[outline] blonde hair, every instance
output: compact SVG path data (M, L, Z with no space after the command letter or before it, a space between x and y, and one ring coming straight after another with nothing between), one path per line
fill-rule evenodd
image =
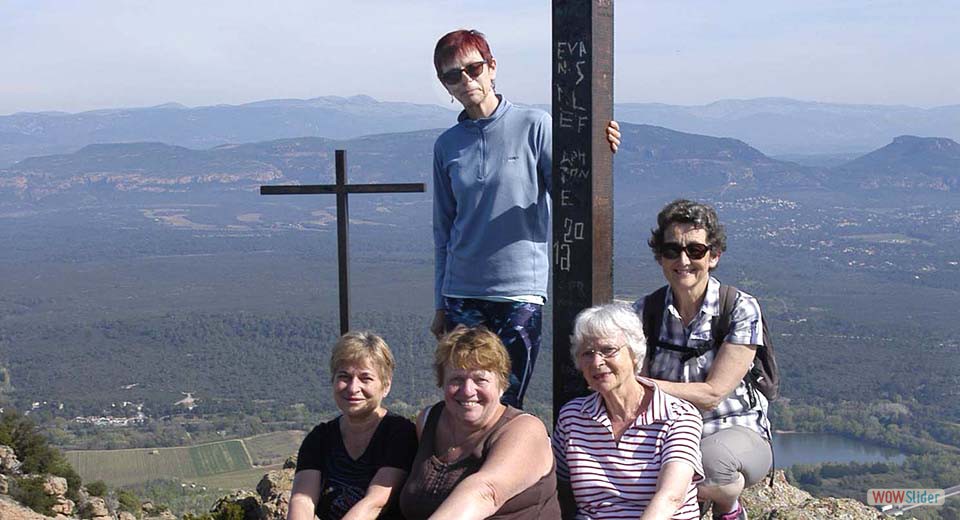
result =
M384 384L391 382L395 364L395 359L389 347L382 337L370 331L351 331L342 335L338 340L332 351L329 363L331 379L334 379L339 368L349 363L368 362L377 371Z
M444 379L444 369L447 364L457 369L486 370L495 374L499 381L501 390L506 390L509 385L509 379L511 364L509 356L502 342L498 336L483 326L473 327L459 325L440 339L435 353L434 368L438 387L442 387Z

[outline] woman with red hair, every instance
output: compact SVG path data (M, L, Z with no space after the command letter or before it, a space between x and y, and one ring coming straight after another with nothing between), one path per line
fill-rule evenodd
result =
M546 299L550 260L549 252L551 211L552 123L550 115L540 110L514 105L494 89L498 65L482 32L462 29L446 34L437 43L433 59L437 75L447 92L464 107L457 124L438 137L434 150L434 166L435 316L430 330L438 337L460 324L472 327L483 325L500 337L510 355L512 369L503 402L521 409L540 346L542 307ZM611 122L606 133L613 152L620 143L617 123Z

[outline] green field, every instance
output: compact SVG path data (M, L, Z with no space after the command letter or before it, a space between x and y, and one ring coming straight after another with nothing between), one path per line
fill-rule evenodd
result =
M287 430L268 433L247 438L243 440L255 466L264 466L281 464L288 458L296 453L307 432L296 430Z
M231 440L190 447L146 449L72 451L66 453L68 460L86 482L101 480L112 486L120 486L160 479L195 480L200 477L239 471L252 468L252 464L241 440Z
M303 431L292 430L273 432L242 439L228 440L195 446L147 449L99 450L67 451L66 457L85 482L101 480L112 486L120 486L141 483L159 479L169 479L199 483L211 487L225 489L253 489L263 474L272 469L277 469L282 462L295 453L305 435Z

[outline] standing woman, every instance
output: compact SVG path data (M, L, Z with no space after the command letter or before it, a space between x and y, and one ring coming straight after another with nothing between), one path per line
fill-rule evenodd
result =
M390 349L381 337L369 332L348 332L339 339L331 354L330 369L332 375L334 400L342 415L313 429L304 440L299 451L287 520L313 520L315 515L323 520L402 519L396 504L396 498L407 476L417 449L416 428L408 419L388 412L381 403L389 392L395 361Z
M542 307L546 300L550 260L549 252L551 208L552 122L549 114L539 110L517 106L495 92L497 63L483 34L474 30L457 30L443 36L436 45L433 62L439 79L450 95L464 106L456 125L443 133L434 144L434 168L435 314L430 330L438 337L460 324L472 327L484 325L500 337L510 356L512 369L503 402L521 409L540 346ZM618 127L613 122L606 133L613 151L620 143Z

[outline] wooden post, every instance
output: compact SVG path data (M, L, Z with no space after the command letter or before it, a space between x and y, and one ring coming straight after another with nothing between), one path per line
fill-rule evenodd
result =
M606 128L613 115L613 0L553 0L553 99L553 167L552 190L553 214L553 337L554 346L553 393L554 419L568 400L586 393L586 387L570 356L570 337L574 318L582 310L592 305L611 301L613 294L613 238L612 157L606 138Z

